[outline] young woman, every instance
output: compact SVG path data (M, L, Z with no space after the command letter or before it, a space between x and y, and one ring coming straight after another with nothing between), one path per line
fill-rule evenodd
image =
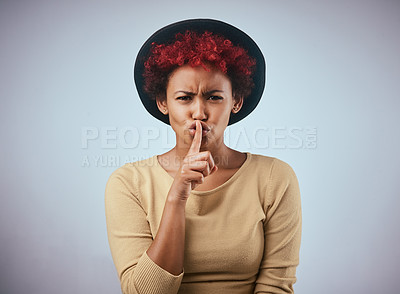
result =
M259 48L248 35L227 23L208 19L193 19L172 24L153 34L141 48L135 64L135 80L139 95L145 107L153 116L170 125L176 134L176 146L168 152L137 162L126 164L113 172L107 183L105 196L107 225L110 247L124 293L292 293L299 256L301 233L301 209L299 188L296 175L288 164L276 158L237 151L225 145L223 138L226 127L244 118L255 108L261 97L265 82L265 61Z

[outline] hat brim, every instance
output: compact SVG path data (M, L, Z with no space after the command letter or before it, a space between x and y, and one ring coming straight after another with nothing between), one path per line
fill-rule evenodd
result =
M159 111L155 100L151 99L148 94L144 91L144 79L143 75L144 69L144 64L150 54L151 44L154 42L161 44L167 43L175 38L175 34L184 32L187 30L195 31L199 33L206 31L212 32L216 34L221 35L230 40L234 45L239 46L245 49L251 57L255 58L256 62L256 69L253 77L254 87L250 95L244 99L243 105L241 109L238 113L231 113L228 125L234 124L249 115L257 106L262 96L265 85L265 76L266 68L264 56L256 43L247 34L235 27L227 23L221 21L210 19L189 19L171 24L162 28L149 37L142 46L137 56L134 67L134 79L139 96L145 108L151 115L169 125L169 120L168 115L165 115Z

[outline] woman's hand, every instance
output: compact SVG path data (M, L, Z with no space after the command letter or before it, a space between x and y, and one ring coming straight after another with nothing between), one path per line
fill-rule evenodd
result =
M202 126L200 121L196 121L196 131L190 148L182 163L182 164L176 175L173 183L169 192L169 196L178 197L178 199L186 201L189 196L191 191L198 185L204 182L205 177L215 172L217 168L212 157L211 152L207 151L200 152L200 149L202 137Z

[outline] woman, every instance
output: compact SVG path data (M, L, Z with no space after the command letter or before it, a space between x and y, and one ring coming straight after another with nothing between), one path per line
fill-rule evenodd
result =
M135 65L135 80L140 98L150 114L171 126L176 134L176 146L168 152L142 161L126 164L113 172L107 183L105 196L107 225L110 247L124 293L292 293L299 253L301 233L301 218L300 195L296 175L288 164L275 158L236 151L224 145L223 134L227 126L244 118L255 108L261 97L265 82L265 63L262 53L252 39L239 29L220 21L205 19L196 19L178 22L163 28L151 36L140 50Z

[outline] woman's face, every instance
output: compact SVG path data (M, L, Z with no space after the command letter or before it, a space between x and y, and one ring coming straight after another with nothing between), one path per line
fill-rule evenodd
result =
M211 71L206 71L202 66L192 67L189 65L183 65L175 70L171 75L166 90L166 99L162 101L156 101L161 112L169 115L170 124L176 134L177 144L190 145L192 141L195 131L195 121L198 120L202 122L202 148L208 147L217 146L223 142L223 137L224 131L228 124L231 111L238 112L242 104L242 99L233 99L231 82L227 76L219 70L208 66Z

